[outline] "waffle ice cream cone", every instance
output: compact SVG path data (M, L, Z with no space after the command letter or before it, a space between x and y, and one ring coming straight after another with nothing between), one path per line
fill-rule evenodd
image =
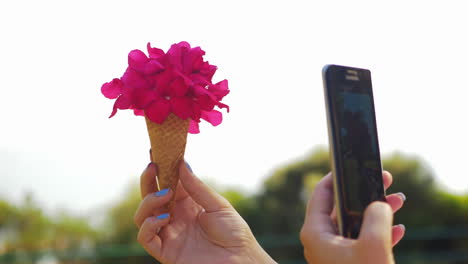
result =
M169 188L175 192L179 178L179 163L184 160L184 155L188 131L190 119L183 120L171 113L162 124L158 124L151 121L146 116L146 122L151 145L152 162L156 163L158 170L158 190ZM168 208L172 207L173 202L171 202Z

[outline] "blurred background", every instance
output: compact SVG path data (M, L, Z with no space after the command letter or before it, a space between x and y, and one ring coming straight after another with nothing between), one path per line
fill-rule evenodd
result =
M468 178L465 172L468 126L466 120L466 68L468 40L465 33L468 22L463 1L219 1L89 1L18 0L0 2L0 122L0 263L155 263L136 242L137 231L132 219L140 199L138 187L139 176L149 161L149 143L144 120L127 111L119 111L115 117L108 119L114 103L99 93L102 84L122 75L127 65L127 53L133 49L145 50L147 42L166 51L174 43L184 40L205 50L207 60L219 67L213 81L228 79L231 92L223 101L232 108L218 128L203 123L200 135L189 135L186 156L195 173L229 199L247 221L260 242L273 257L282 264L305 263L298 235L302 224L307 200L316 183L330 170L321 71L325 64L339 64L367 68L372 71L379 136L384 168L392 173L395 180L388 192L404 192L408 200L396 216L395 224L404 223L408 233L394 250L397 263L421 263L454 264L468 263Z

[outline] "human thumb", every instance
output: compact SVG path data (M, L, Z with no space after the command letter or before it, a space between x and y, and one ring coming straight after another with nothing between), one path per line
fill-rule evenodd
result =
M394 263L392 251L392 230L393 214L391 208L387 203L381 202L374 202L369 205L364 214L364 217L358 241L358 246L361 248L360 253L365 255L364 259L376 262L368 262L371 263Z
M205 184L198 178L193 174L189 168L188 164L182 161L179 167L179 172L180 180L184 188L191 198L198 204L204 208L206 212L212 212L228 208L233 208L227 200Z

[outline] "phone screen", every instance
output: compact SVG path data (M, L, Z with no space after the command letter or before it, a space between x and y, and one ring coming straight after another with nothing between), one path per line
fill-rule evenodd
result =
M370 71L361 69L340 68L330 71L332 80L328 80L329 102L332 106L331 110L335 136L335 146L334 150L337 157L338 166L336 166L342 187L346 189L343 193L343 205L349 213L361 214L372 201L383 200L384 195L381 164L378 141Z

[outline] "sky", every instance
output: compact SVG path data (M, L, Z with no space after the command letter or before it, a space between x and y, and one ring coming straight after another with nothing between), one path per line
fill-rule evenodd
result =
M276 168L303 157L319 146L327 147L327 133L321 71L324 64L338 64L371 69L381 152L384 157L395 151L418 156L432 168L439 182L449 190L458 193L468 193L468 179L465 170L468 128L466 117L468 42L465 29L468 22L463 1L231 1L90 1L41 1L19 0L0 2L0 122L0 197L17 202L29 191L44 208L52 210L65 209L81 214L121 199L130 183L136 183L148 162L149 141L144 120L127 111L119 111L115 117L108 119L113 103L99 93L102 84L122 75L127 65L127 53L134 49L145 50L147 42L166 51L174 43L184 40L207 51L205 59L219 67L213 81L228 79L231 92L223 101L232 108L220 126L201 125L201 134L189 135L185 158L199 177L223 186L235 186L249 192L257 192L263 180Z

